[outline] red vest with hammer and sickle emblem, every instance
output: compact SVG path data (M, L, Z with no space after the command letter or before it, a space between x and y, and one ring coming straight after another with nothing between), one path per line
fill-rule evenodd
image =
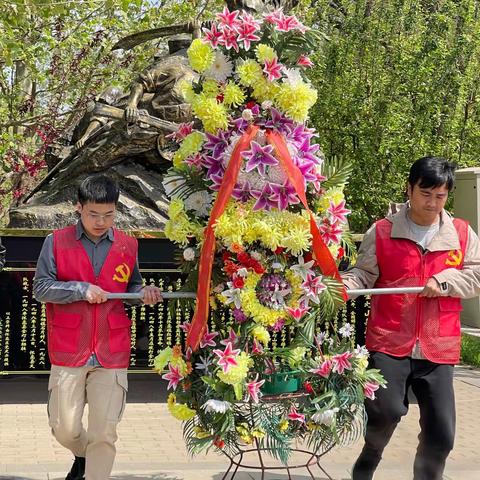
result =
M130 348L130 330L131 322L126 313L121 300L109 300L102 304L89 304L86 300L67 304L47 303L48 350L51 364L73 367L83 366L94 352L103 367L110 368L125 368L129 366ZM57 280L64 282L85 282L96 285L108 292L117 293L126 292L131 274L135 266L137 254L137 240L118 230L114 230L114 240L98 277L95 276L92 264L80 240L76 240L76 230L75 225L53 232L54 246L54 254L57 270Z
M458 363L460 352L460 312L462 308L460 298L446 297L428 298L413 294L372 295L371 311L367 326L366 345L369 350L382 352L395 356L409 356L417 340L425 357L429 360L436 363L453 364ZM443 270L451 268L462 269L468 237L468 222L458 219L453 220L460 243L461 250L422 252L414 242L408 239L391 238L392 223L385 219L376 222L376 253L380 274L374 288L391 287L408 287L425 285L429 278Z

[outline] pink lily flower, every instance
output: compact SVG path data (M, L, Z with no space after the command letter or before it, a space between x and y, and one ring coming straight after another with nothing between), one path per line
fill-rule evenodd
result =
M331 224L328 220L318 227L321 234L322 238L326 244L333 243L339 243L343 230L338 223Z
M204 34L204 41L205 41L210 44L213 48L216 48L219 43L219 41L222 36L222 32L218 30L216 24L213 24L211 29L210 30L204 27L202 30Z
M305 415L303 414L298 413L295 406L293 404L288 415L287 416L288 419L294 421L298 421L302 423L306 422L305 421Z
M254 381L247 383L247 391L250 398L254 403L258 403L259 401L259 395L261 386L265 383L265 380L257 381L258 379L258 374L257 374Z
M259 342L255 339L254 338L252 350L252 354L259 354L263 353L263 347L260 342Z
M233 329L234 328L230 328L229 335L226 339L220 341L221 344L226 346L229 342L233 345L235 345L238 340L239 337L238 337Z
M238 366L238 363L236 359L240 352L240 349L233 350L232 343L228 342L224 351L217 349L212 352L219 357L218 365L222 367L223 373L228 373L229 369L233 366Z
M217 20L219 20L220 24L227 27L234 28L238 26L239 24L238 16L239 12L238 10L235 10L231 12L230 11L226 5L221 13L217 13L216 16Z
M253 28L254 31L259 30L261 26L259 21L255 19L255 17L249 13L245 11L244 10L240 16L240 21L241 19L242 23L247 25L252 28Z
M350 352L344 352L343 354L339 354L335 355L332 357L333 365L333 371L340 374L343 374L344 370L351 370L352 367L349 359L354 355Z
M240 51L239 50L238 41L238 37L236 31L230 28L226 27L225 27L219 40L219 44L225 46L226 49L229 50L233 47L236 52Z
M289 313L292 318L298 322L305 314L308 310L308 308L304 307L290 308L292 307L286 307L286 311Z
M219 335L219 332L212 332L210 333L207 326L206 330L200 342L200 348L204 348L208 346L216 347L216 343L212 340Z
M185 322L178 327L186 334L188 334L191 326L191 323L189 322Z
M319 368L311 370L311 372L316 374L324 378L326 378L329 376L333 366L333 364L332 360L328 359L323 362L319 367Z
M345 200L343 200L339 203L335 205L333 201L330 201L330 205L327 210L328 214L330 215L331 223L335 223L339 222L343 224L347 222L346 216L352 212L345 208Z
M179 382L184 378L179 371L179 367L175 367L170 364L169 365L169 372L163 375L162 376L161 378L169 381L169 383L167 387L167 390L171 388L175 391L177 387Z
M268 14L264 14L264 18L267 23L275 24L283 18L284 16L282 8L280 8Z
M179 143L188 135L193 131L193 122L189 122L191 123L181 123L178 128L176 132L171 133L165 136L165 138L171 138L178 142Z
M371 382L367 382L364 387L364 393L366 397L372 400L376 399L375 395L375 391L379 389L379 384Z
M305 67L311 67L314 65L312 61L311 61L309 57L302 54L297 61L297 65Z
M264 68L263 70L267 75L269 81L274 81L272 80L278 79L282 77L282 73L283 65L279 63L278 62L276 58L271 59L273 60L266 60L264 63Z
M254 33L255 31L254 27L249 26L244 24L237 28L238 32L237 42L243 42L244 48L247 52L249 50L252 42L259 41L260 37Z

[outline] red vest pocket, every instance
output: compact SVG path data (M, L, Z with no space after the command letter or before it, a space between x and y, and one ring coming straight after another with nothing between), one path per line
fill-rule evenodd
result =
M130 351L130 331L131 321L127 315L119 313L108 313L109 333L109 345L111 353L125 352Z
M386 295L382 295L372 296L371 303L371 314L369 320L369 328L380 328L392 331L396 331L400 330L401 320L402 320L405 300L405 295L393 294Z
M439 327L439 336L456 336L460 335L460 312L463 310L460 298L446 297L438 297L438 303L440 316Z
M51 331L50 340L52 344L49 346L53 351L73 353L77 352L78 348L80 333L80 329L79 327L81 319L81 315L79 314L60 312L55 312L51 322Z

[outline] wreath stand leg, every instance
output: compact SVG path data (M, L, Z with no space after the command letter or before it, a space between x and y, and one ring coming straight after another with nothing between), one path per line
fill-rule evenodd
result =
M301 449L292 449L292 452L300 452L309 455L308 460L304 463L292 465L273 466L269 466L265 464L262 452L269 450L260 446L257 439L255 439L255 448L240 451L240 452L232 457L226 454L230 461L230 465L221 480L226 480L231 472L229 480L234 480L240 467L256 471L261 472L261 480L265 480L265 473L268 471L286 471L289 480L293 480L291 470L298 469L306 469L311 479L316 480L312 467L317 466L328 480L334 480L321 465L320 458L333 448L333 446L328 449L324 452L320 454L313 453L313 452ZM254 465L250 464L244 459L245 454L257 454L259 461L259 465Z

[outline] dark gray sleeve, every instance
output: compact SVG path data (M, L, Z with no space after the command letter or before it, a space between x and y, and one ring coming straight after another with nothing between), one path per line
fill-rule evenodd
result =
M131 293L135 293L140 292L143 288L143 280L141 274L139 270L138 258L129 281L127 289L127 292ZM129 300L124 303L128 303L130 305L140 305L144 303L140 300Z
M37 301L42 302L60 303L60 304L76 302L76 301L85 300L86 292L89 286L89 282L71 281L66 282L57 280L57 271L53 248L53 235L51 234L46 237L37 262L37 267L33 284L33 294Z
M0 238L0 271L2 270L5 264L6 250L2 243Z

